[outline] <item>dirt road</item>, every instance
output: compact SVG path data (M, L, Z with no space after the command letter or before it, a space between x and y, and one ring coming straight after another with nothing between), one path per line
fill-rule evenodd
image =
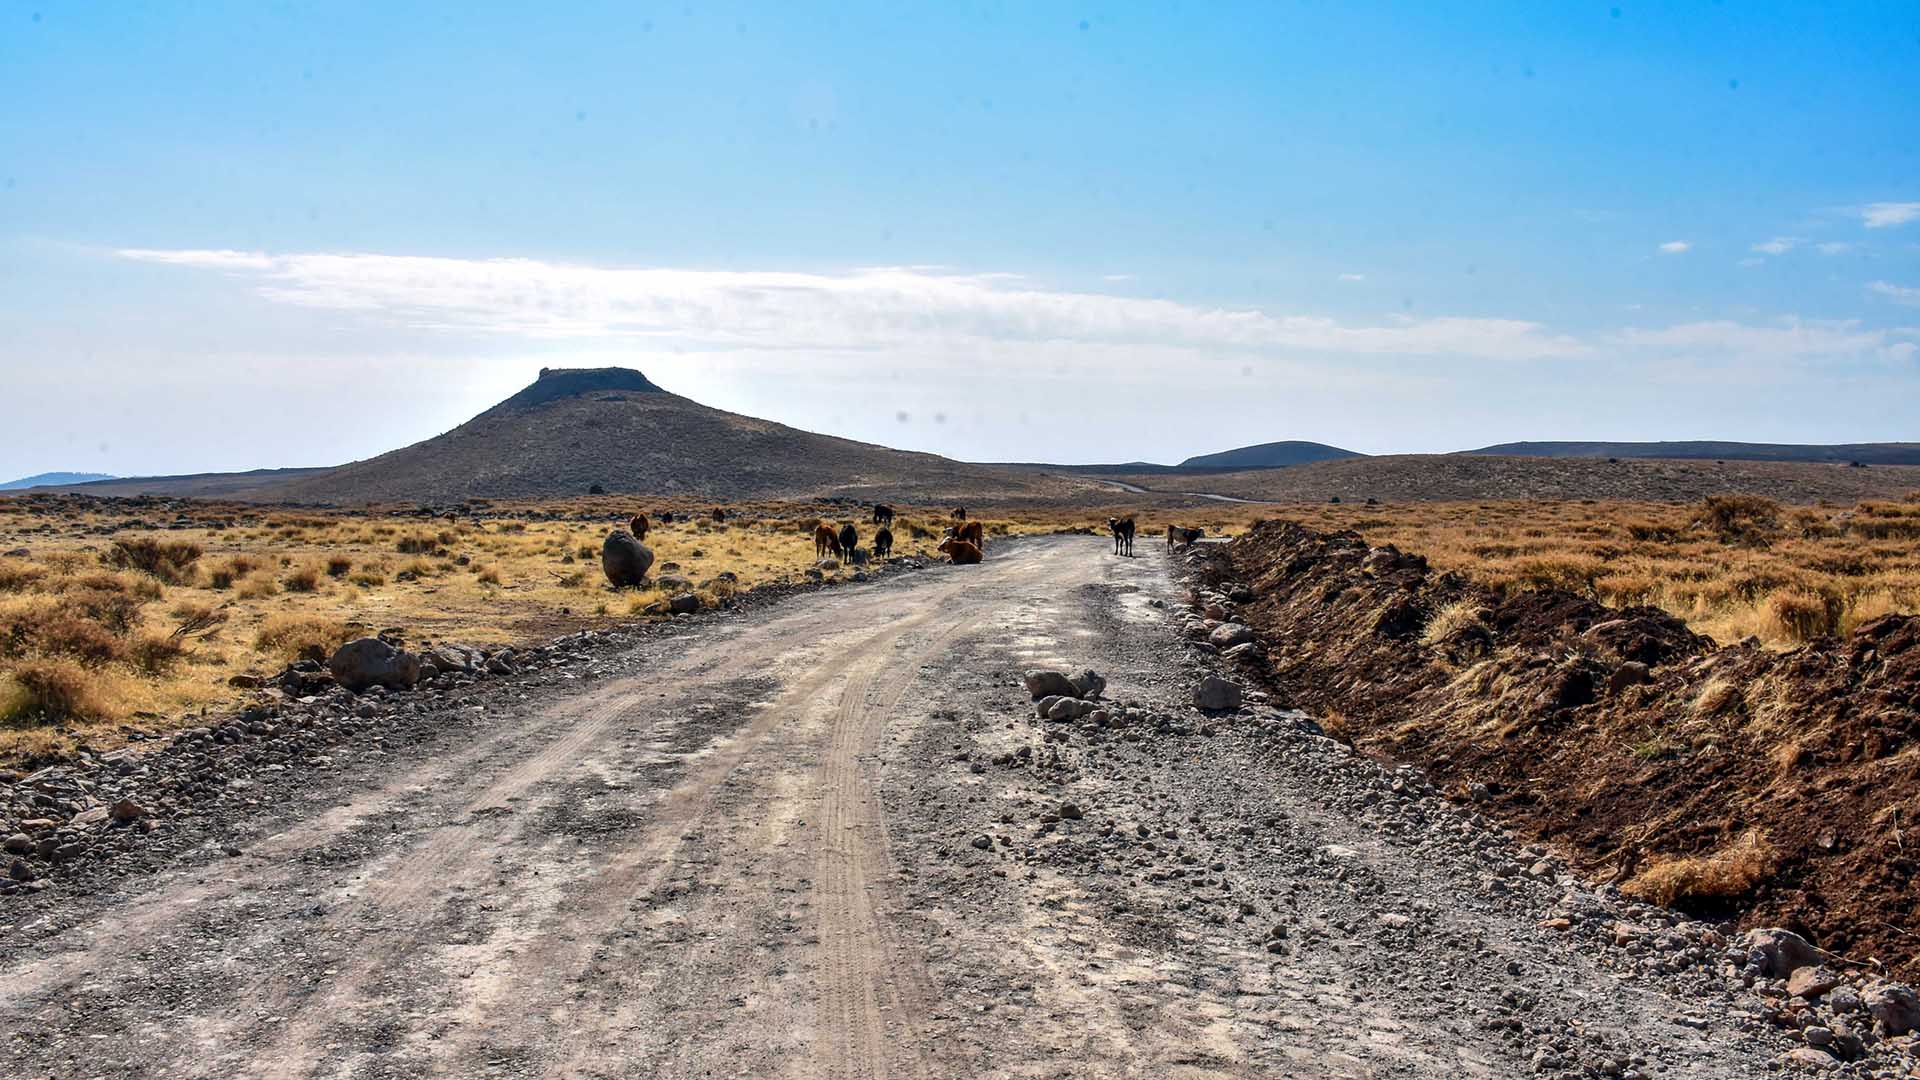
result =
M1518 854L1431 798L1399 797L1394 778L1279 719L1224 721L1209 736L1180 704L1198 671L1164 612L1174 594L1161 553L1117 560L1103 538L1065 537L998 546L986 563L837 588L597 658L584 678L546 690L501 689L496 711L437 745L364 758L316 798L260 808L262 827L239 856L192 858L98 894L11 915L0 980L8 1076L333 1077L1507 1076L1511 1074L1752 1076L1774 1051L1744 1023L1535 924L1586 902L1572 885L1503 879ZM1018 675L1033 666L1096 667L1112 681L1107 694L1169 720L1110 736L1033 720Z

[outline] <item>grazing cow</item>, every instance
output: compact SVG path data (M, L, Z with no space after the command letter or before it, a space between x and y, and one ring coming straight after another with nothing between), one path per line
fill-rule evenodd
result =
M873 507L872 514L872 524L886 526L891 524L895 515L893 509L885 505L876 503Z
M841 546L837 535L830 525L823 523L817 525L814 531L814 537L816 548L816 559L826 558L829 554L838 557L841 553Z
M888 527L883 525L876 532L873 539L873 554L877 559L889 559L893 542L893 535Z
M956 526L950 526L946 531L946 538L953 539L972 544L984 552L985 545L985 534L983 524L977 521L970 521Z
M949 538L940 543L938 551L949 556L951 562L956 565L966 565L979 564L983 559L983 554L980 548L971 543L954 538Z
M650 529L650 523L645 513L634 515L629 524L631 533L635 539L644 542L646 536Z
M849 554L854 551L858 543L858 532L851 523L847 523L839 530L838 541L843 551Z
M966 508L962 506L954 508L953 517L959 521L966 521L968 516Z
M672 523L676 520L674 513L670 511L663 511L658 514L658 520L663 523Z
M1131 516L1123 519L1109 518L1108 525L1114 539L1114 554L1131 556L1136 527L1135 521Z
M711 511L712 520L716 522L724 522L726 519L726 511L722 508L716 508Z
M1176 525L1169 525L1166 532L1168 552L1173 551L1176 546L1183 547L1190 546L1204 536L1204 529L1197 527L1189 528Z

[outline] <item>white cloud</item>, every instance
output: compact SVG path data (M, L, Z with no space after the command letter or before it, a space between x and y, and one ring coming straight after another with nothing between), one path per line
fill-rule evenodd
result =
M1765 265L1766 260L1759 257L1751 256L1738 260L1737 265L1744 268L1750 268Z
M1755 252L1772 255L1780 255L1789 251L1799 243L1798 239L1787 237L1776 237L1764 242L1755 244L1750 248Z
M1136 275L1129 273L1113 273L1102 275L1102 280L1113 282L1121 282L1136 280Z
M1871 228L1880 228L1898 226L1920 219L1920 202L1880 202L1867 205L1858 211L1866 227Z
M1629 328L1615 333L1609 341L1623 346L1682 352L1694 355L1728 355L1753 357L1798 358L1866 356L1881 355L1892 343L1888 332L1862 328L1857 321L1825 321L1786 319L1775 325L1756 326L1725 320L1704 321L1656 329Z
M1837 241L1830 241L1816 245L1816 251L1825 256L1834 256L1845 253L1854 249L1855 245L1849 242Z
M233 270L270 270L275 264L274 258L263 253L252 253L228 250L179 250L123 249L116 254L130 259L174 265Z
M1366 275L1362 273L1342 273L1338 275L1338 280L1345 282L1361 282L1366 280Z
M1664 254L1677 254L1684 253L1690 250L1691 244L1685 241L1676 240L1660 244L1658 250Z
M1910 306L1920 306L1920 287L1904 286L1885 281L1875 281L1868 285L1869 291L1887 297L1897 303Z
M867 268L844 273L603 268L518 259L478 260L372 254L299 254L271 256L233 252L122 250L122 258L225 270L256 281L259 294L275 302L320 309L370 313L405 326L541 338L648 339L706 347L764 349L913 347L974 342L1166 345L1212 349L1295 350L1359 354L1525 359L1571 355L1583 351L1579 343L1530 321L1471 317L1394 318L1384 325L1352 325L1322 316L1200 306L1166 300L1059 291L1014 284L1015 275L939 273L922 268Z

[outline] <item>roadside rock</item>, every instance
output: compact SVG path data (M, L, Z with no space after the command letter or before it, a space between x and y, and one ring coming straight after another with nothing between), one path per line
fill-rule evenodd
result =
M478 650L468 648L460 645L444 643L436 646L427 653L427 657L442 673L458 671L472 672L480 670L484 666L485 658Z
M654 552L624 530L614 530L603 542L602 565L609 582L616 589L641 585L654 561Z
M1107 680L1095 671L1088 669L1069 680L1079 697L1090 700L1099 698L1107 686Z
M1192 700L1195 706L1206 711L1222 711L1240 708L1242 701L1242 689L1238 684L1214 675L1207 675L1193 691Z
M1028 671L1023 678L1025 687L1034 700L1054 695L1070 697L1080 697L1079 689L1068 676L1061 672L1049 670Z
M1822 953L1799 935L1781 928L1757 928L1747 932L1741 941L1747 950L1749 965L1755 968L1758 974L1769 977L1786 977L1799 968L1819 962Z
M690 614L698 612L701 606L700 598L693 593L687 592L673 596L669 602L669 611L674 614Z
M1787 994L1813 1000L1825 994L1841 983L1841 975L1822 965L1808 965L1795 970L1786 981Z
M1912 989L1902 984L1886 981L1877 981L1864 988L1861 995L1862 1004L1889 1035L1903 1035L1920 1029L1920 999Z
M375 686L396 690L411 689L421 678L421 664L419 656L398 648L379 638L367 637L348 642L336 651L328 664L328 668L339 683L355 693L362 693Z
M1255 633L1250 627L1239 623L1227 622L1213 629L1208 636L1208 642L1216 648L1224 650L1255 641Z

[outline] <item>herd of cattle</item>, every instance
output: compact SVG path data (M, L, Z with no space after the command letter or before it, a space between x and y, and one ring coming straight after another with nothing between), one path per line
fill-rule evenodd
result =
M819 523L813 531L817 558L842 558L857 564L866 562L869 558L884 559L890 557L894 540L891 525L895 515L891 507L875 504L871 520L877 527L872 539L871 556L859 546L859 531L853 523L845 523L836 531L830 523ZM984 560L985 530L980 522L967 520L964 506L953 510L953 522L946 530L938 550L949 557L952 563L964 565L977 564Z
M816 524L813 534L817 560L830 557L861 565L873 560L890 558L895 538L891 528L896 513L890 506L874 504L870 522L875 526L870 549L860 548L860 532L852 522L843 523L838 529L826 522ZM968 519L966 507L955 507L937 550L958 565L980 564L984 558L986 535L982 522ZM1107 525L1113 538L1115 555L1132 556L1136 527L1134 517L1108 518ZM1203 538L1204 529L1169 525L1165 534L1169 551L1190 545ZM643 543L653 524L645 513L636 514L628 523L632 538ZM725 510L712 510L714 521L725 521ZM657 516L664 522L674 521L672 512L662 512Z

